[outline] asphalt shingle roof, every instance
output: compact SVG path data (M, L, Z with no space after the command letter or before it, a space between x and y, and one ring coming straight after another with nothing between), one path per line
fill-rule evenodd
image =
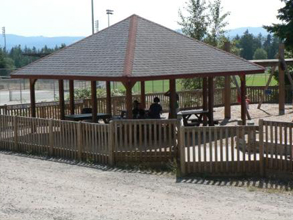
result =
M259 73L264 71L263 67L257 65L231 54L190 38L152 22L135 15L132 16L114 25L65 48L24 67L12 73L12 77L17 78L42 78L65 79L104 80L146 79L173 78L182 78L200 76L227 75L234 75L242 73Z

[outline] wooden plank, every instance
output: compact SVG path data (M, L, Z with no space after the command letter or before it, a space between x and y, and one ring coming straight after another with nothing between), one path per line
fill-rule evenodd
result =
M60 119L63 120L65 119L65 110L64 95L64 81L62 80L58 80L59 90L59 101L60 115Z
M75 111L74 108L75 110L74 97L74 80L69 80L69 92L70 108L70 114L73 115Z
M209 126L213 126L214 124L213 110L214 106L214 79L213 77L209 77L208 80L208 101L209 99L208 103L209 117Z
M245 74L241 74L243 75L240 75L241 85L241 113L242 125L246 125L246 110L247 112L246 103L246 85Z
M176 81L175 79L171 79L169 80L170 94L170 101L169 99L170 105L169 104L170 108L169 117L171 119L173 119L177 118L176 107L177 100L176 99Z
M31 117L36 117L36 106L35 91L35 85L36 79L30 79L30 95L31 111Z
M91 96L92 112L92 122L95 122L93 123L97 122L97 96L96 91L97 93L96 88L96 81L91 81Z
M285 113L285 79L284 70L282 66L281 58L284 57L284 44L280 44L279 47L279 58L280 60L278 68L279 72L279 81L278 79L279 85L279 115L284 115Z
M208 110L208 91L207 93L208 89L208 81L206 77L204 77L203 80L202 98L203 102L202 100L203 105L202 107L204 111ZM203 125L206 126L207 124L207 118L205 115L203 118Z
M145 81L142 81L140 82L141 86L141 95L140 100L142 109L145 109L146 107L146 103L145 88Z
M112 114L112 110L111 99L111 83L110 81L106 81L106 111L108 114Z

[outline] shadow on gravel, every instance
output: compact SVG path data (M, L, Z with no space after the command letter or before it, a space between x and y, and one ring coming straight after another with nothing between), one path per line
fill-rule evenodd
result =
M186 177L182 178L177 178L176 181L178 183L200 184L206 185L225 186L246 187L247 187L252 191L257 188L262 189L266 189L272 191L280 191L278 190L285 191L292 191L293 189L293 181L291 180L286 181L282 181L274 179L270 179L250 178L212 178L192 177Z
M173 167L164 169L156 169L145 166L142 167L125 165L120 167L113 167L91 163L57 158L54 158L36 155L19 153L8 151L2 151L1 149L0 153L2 154L28 158L42 160L79 166L94 169L101 171L108 171L126 173L136 173L158 175L170 176L174 177L176 183L199 184L205 185L224 186L247 187L250 191L254 191L256 189L266 189L270 192L279 191L293 191L293 180L284 181L273 179L247 178L235 178L201 177L196 177L192 176L186 177L176 177L174 172Z
M173 167L168 168L168 165L162 169L158 169L150 167L146 164L139 166L127 164L122 165L118 165L114 167L109 166L105 165L97 164L90 162L81 161L73 160L67 160L62 158L58 158L43 156L30 154L20 153L10 151L6 151L0 150L1 155L2 154L28 158L33 159L49 161L53 162L62 163L70 165L74 165L88 168L95 169L102 171L110 171L114 172L131 173L151 174L156 175L164 175L173 176L175 179L175 175L173 171L172 172Z

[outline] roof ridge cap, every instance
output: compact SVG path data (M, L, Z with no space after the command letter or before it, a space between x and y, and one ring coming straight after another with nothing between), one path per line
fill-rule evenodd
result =
M138 16L134 14L134 15L131 16L128 39L126 51L124 65L123 76L130 77L132 74L133 65L135 48L136 46L137 27L138 23Z

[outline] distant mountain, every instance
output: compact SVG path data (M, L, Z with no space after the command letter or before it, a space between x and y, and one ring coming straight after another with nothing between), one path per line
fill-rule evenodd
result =
M80 40L85 37L48 37L39 36L27 37L16 35L11 34L7 34L6 37L7 44L7 48L9 51L12 47L20 45L23 49L26 46L30 48L35 47L38 49L42 49L46 44L48 48L54 48L55 46L59 46L64 43L64 44L69 45L76 42ZM264 28L260 27L241 27L243 28L238 28L230 30L227 32L226 36L230 37L234 37L238 34L240 37L247 30L252 34L256 36L260 33L265 37L268 33ZM4 47L2 35L0 35L0 47ZM182 33L181 29L176 29L177 32Z
M237 35L241 36L247 29L248 31L248 32L254 35L255 36L256 36L261 33L264 36L268 35L269 33L266 31L267 30L261 27L242 27L240 28L232 29L227 32L226 35L230 37L235 37Z
M243 27L239 28L233 29L227 31L226 36L229 37L233 38L234 37L237 35L242 36L240 35L244 35L243 34L246 30L250 31L248 32L254 35L255 36L256 36L260 33L264 36L268 35L269 34L264 28L260 27ZM183 30L179 29L174 30L179 33L182 33L182 31Z
M46 44L48 48L54 48L56 45L59 46L63 44L69 45L85 37L45 37L41 36L27 37L10 34L7 34L6 36L7 48L9 51L12 47L20 45L23 49L26 45L29 48L35 47L38 49L42 49ZM4 47L2 35L1 36L0 47Z

